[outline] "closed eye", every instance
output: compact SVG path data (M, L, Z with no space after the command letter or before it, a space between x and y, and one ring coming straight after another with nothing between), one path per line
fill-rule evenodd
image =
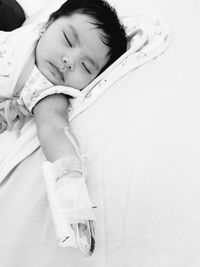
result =
M65 33L64 31L63 33L65 38L69 46L72 47L72 44L69 40L66 34Z
M88 69L84 63L82 63L83 66L86 71L90 74L91 74L90 70Z

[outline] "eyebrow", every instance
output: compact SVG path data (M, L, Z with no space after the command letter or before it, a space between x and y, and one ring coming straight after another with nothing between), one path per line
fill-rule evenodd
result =
M76 42L79 44L81 44L81 41L77 32L75 28L71 25L69 25L70 28L74 37ZM95 67L98 72L100 70L99 66L95 60L93 60L93 59L90 55L86 55L86 59L91 63L93 67Z

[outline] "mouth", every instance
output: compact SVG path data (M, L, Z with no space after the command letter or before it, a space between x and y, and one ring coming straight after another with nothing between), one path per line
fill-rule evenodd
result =
M58 68L54 65L51 63L49 63L51 68L51 70L50 70L53 76L58 79L64 82L64 78L62 72L60 72Z

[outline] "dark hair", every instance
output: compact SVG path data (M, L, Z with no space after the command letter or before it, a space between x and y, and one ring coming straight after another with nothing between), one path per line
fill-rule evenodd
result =
M49 20L55 20L62 16L69 16L75 13L88 15L94 20L93 24L98 28L99 28L103 31L102 40L110 49L108 56L109 56L109 60L105 67L100 71L102 72L104 70L125 52L127 48L127 41L125 29L118 17L115 9L111 6L104 0L67 0L58 10L51 14Z

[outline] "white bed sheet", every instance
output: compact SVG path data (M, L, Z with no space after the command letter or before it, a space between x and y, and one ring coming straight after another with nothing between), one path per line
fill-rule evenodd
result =
M113 85L91 106L72 121L72 125L89 159L89 172L88 185L92 200L97 207L96 211L97 219L97 245L95 254L90 258L84 258L74 249L61 250L55 246L55 235L53 230L40 168L36 177L28 181L29 177L20 176L12 180L15 174L11 174L0 189L0 204L2 212L0 232L1 237L0 246L0 266L7 267L53 267L58 266L73 267L77 266L88 267L200 267L200 166L200 130L199 79L200 39L197 33L200 22L199 13L200 9L198 0L184 1L158 1L138 0L133 2L120 0L115 2L117 8L124 14L149 12L165 17L169 24L172 32L172 43L166 52L159 58L128 74ZM17 167L19 173L30 168L30 162L42 162L43 156L39 150ZM6 209L3 202L7 203Z

